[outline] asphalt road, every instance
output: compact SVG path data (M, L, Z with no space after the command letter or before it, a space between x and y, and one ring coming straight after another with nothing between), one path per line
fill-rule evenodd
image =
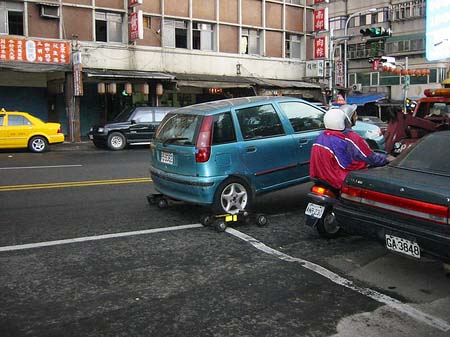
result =
M257 202L257 211L268 214L269 224L263 228L252 224L237 224L220 233L198 224L205 208L178 203L162 210L148 204L146 197L152 188L149 178L147 149L143 148L119 152L101 151L88 146L68 150L61 146L48 153L0 152L0 314L0 336L333 336L448 336L450 332L450 282L437 261L426 259L418 261L387 253L383 246L359 237L345 236L336 240L323 240L312 230L303 225L308 184L266 195Z

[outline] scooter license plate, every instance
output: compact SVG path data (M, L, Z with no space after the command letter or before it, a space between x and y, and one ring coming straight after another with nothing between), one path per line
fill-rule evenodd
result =
M308 203L308 205L305 211L305 214L316 218L321 218L324 212L325 208L324 206L319 205L312 203Z

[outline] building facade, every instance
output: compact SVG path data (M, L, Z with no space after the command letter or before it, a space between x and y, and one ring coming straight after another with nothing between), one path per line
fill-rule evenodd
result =
M10 110L25 110L43 119L61 122L70 141L78 141L87 134L91 125L110 119L125 106L132 104L180 106L227 97L267 94L293 95L312 100L320 100L319 78L313 74L306 78L306 59L312 59L313 15L313 0L46 0L28 0L24 1L0 1L0 105Z
M351 89L349 95L361 96L365 93L368 101L385 96L390 101L402 101L406 96L414 99L423 96L424 89L441 87L441 83L447 78L450 67L450 59L432 62L425 59L426 9L426 0L392 0L388 1L376 0L361 1L357 0L329 0L329 7L330 27L336 37L344 37L346 31L348 39L336 40L336 46L334 56L336 60L341 61L345 59L345 45L347 45L348 75L347 87ZM395 59L396 66L385 71L371 61L379 59L384 56ZM380 28L385 32L391 32L379 38L364 34L369 28Z

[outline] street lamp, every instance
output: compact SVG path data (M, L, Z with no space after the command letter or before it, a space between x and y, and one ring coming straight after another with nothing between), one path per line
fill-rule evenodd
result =
M377 11L377 8L370 8L370 9L351 14L347 19L345 25L344 32L344 36L347 37L348 26L351 19L357 16L364 14L372 13ZM344 88L347 88L348 84L348 76L347 71L348 73L347 62L347 40L345 40L344 43Z

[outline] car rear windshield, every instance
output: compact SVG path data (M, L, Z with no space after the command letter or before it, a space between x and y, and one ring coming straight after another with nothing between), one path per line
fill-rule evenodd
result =
M401 168L410 169L420 171L429 172L442 175L450 176L450 153L449 149L450 139L450 133L435 134L436 133L424 138L418 143L411 150L406 152L405 155L401 156L391 163L391 165Z
M159 142L165 143L169 142L173 144L187 145L191 145L195 144L195 136L198 128L203 117L197 115L183 114L171 113L166 116L161 123L155 135L155 140Z

